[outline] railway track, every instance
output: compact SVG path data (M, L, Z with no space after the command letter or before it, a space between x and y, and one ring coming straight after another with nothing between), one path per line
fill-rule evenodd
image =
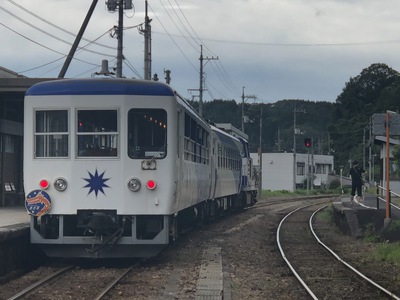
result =
M340 276L337 267L328 266L335 260L328 252L311 239L312 235L308 228L309 218L314 210L333 199L329 196L324 199L262 199L255 207L197 228L189 234L184 235L157 258L144 262L130 270L122 280L117 280L117 285L104 295L104 299L180 299L184 300L199 299L212 295L217 299L311 299L304 288L293 275L281 257L276 242L276 230L283 216L297 208L310 204L314 206L299 211L301 218L296 213L288 217L284 223L296 216L289 226L282 224L280 236L285 255L293 264L297 271L319 299L382 299L386 297L383 292L378 292L367 283L355 283L363 280L344 267ZM68 270L57 278L23 297L23 299L95 299L120 275L132 265L133 261L122 265L112 261L99 265L80 265ZM395 275L390 282L389 275L398 274L396 267L384 274L373 260L368 261L365 249L362 254L355 254L360 240L356 240L337 232L334 224L322 220L319 213L314 221L317 226L315 231L326 240L343 257L347 259L371 278L381 277L379 284L393 287L398 295L400 287ZM50 267L41 267L0 287L0 300L8 299L20 290L64 267L59 267L61 262L56 262ZM336 276L343 281L341 285L332 278ZM311 243L316 245L309 249L302 246ZM361 289L364 285L371 289L369 293ZM322 252L323 257L319 261L316 252ZM293 252L299 245L303 247L300 252ZM295 262L296 257L303 259ZM325 265L321 272L320 265ZM348 252L349 247L354 250Z
M377 283L360 272L344 261L318 238L313 227L313 223L312 219L316 212L316 208L319 209L325 208L326 204L313 204L297 208L286 215L282 220L277 229L277 242L282 256L295 276L313 299L391 299L389 298L399 299L398 297Z
M72 265L57 269L46 277L35 281L31 285L11 296L6 300L29 299L63 299L67 298L74 299L92 299L99 300L104 298L110 290L114 287L134 268L139 264L135 264L126 268L115 268L111 273L109 268L107 271L107 275L103 275L105 269L101 268L82 268Z

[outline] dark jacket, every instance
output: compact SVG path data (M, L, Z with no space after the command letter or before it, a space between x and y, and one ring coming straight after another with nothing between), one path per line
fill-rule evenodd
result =
M366 171L358 166L355 166L350 169L350 173L352 180L352 184L355 185L361 185L363 182L362 177L362 173L363 173Z

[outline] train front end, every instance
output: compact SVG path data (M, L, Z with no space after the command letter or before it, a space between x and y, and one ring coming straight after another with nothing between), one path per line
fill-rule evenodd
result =
M86 257L94 258L117 257L148 257L156 255L169 243L169 232L171 217L176 210L175 196L176 170L176 141L176 99L172 90L164 84L142 81L118 79L90 79L86 80L65 80L46 82L33 86L25 96L24 165L25 206L31 217L31 243L39 245L49 257Z

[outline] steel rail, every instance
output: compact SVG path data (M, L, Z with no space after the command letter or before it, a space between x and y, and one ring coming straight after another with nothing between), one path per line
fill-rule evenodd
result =
M318 204L311 204L309 205L303 206L296 209L288 213L281 221L277 229L277 236L276 238L278 247L282 257L292 272L301 284L309 294L314 300L319 300L297 272L296 271L290 262L287 258L281 246L280 239L280 233L281 227L284 222L289 216L298 211L305 208L316 205Z
M115 278L115 280L110 283L96 298L93 299L97 300L101 300L108 292L109 291L124 277L135 267L139 264L134 264L136 265L133 265L124 271L122 274Z
M31 285L25 289L21 291L13 296L7 299L8 300L13 300L22 298L24 296L33 290L42 285L57 277L63 273L75 267L76 266L71 265L57 271L42 279Z
M400 300L400 298L380 285L363 274L344 260L330 248L320 240L316 233L315 233L312 222L314 217L320 210L324 209L328 206L326 205L316 210L311 216L309 220L309 223L310 229L313 234L316 241L330 253L340 262L356 274L368 282L388 295L393 298L396 299Z

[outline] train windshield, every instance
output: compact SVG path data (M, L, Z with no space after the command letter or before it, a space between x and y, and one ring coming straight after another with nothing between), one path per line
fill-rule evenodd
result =
M78 152L78 157L117 157L118 153L118 126L117 117L118 113L117 110L77 110L77 124Z
M167 147L167 115L165 110L161 109L131 109L128 114L128 154L130 158L141 158L139 159L148 158L164 158L166 155Z
M37 110L35 113L35 158L54 157L68 157L69 153L68 152L68 110Z

